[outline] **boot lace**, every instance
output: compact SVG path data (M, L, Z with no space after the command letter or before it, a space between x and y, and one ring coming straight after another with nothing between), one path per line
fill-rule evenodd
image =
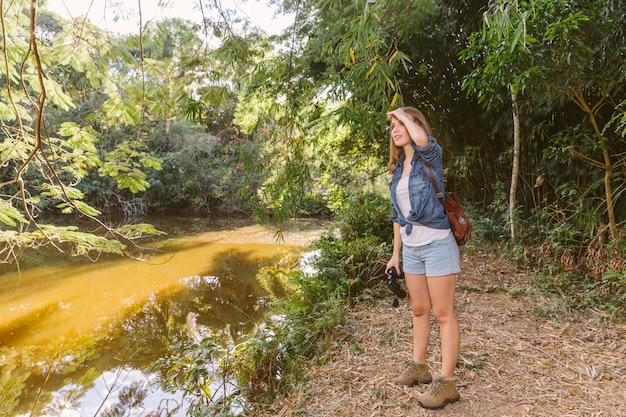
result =
M436 396L444 382L443 379L437 378L435 378L431 384L428 389L428 395L435 396Z

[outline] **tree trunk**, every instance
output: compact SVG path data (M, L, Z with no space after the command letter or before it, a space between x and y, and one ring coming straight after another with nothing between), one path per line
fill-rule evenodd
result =
M593 109L589 107L583 97L584 97L582 93L578 95L577 100L590 119L594 132L595 133L601 148L604 161L601 166L604 170L604 176L605 196L609 221L609 225L611 232L611 236L614 240L618 238L617 222L615 216L612 192L612 180L613 166L608 149L600 128L595 117L595 113ZM593 107L595 108L599 108L599 104Z
M516 240L518 235L516 225L516 208L517 202L516 198L519 174L520 144L520 124L519 107L517 101L515 90L513 85L509 85L511 93L514 132L513 130L514 140L513 155L512 166L511 183L509 199L510 232L512 241Z

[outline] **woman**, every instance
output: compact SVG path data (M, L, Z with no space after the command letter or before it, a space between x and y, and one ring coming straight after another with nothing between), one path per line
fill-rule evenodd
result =
M433 379L425 363L430 333L430 312L431 308L440 327L441 341L441 371L427 392L418 398L419 405L428 409L439 409L460 399L454 375L460 344L460 332L454 309L454 300L456 276L460 271L460 260L458 248L442 205L438 200L431 181L424 168L425 163L429 167L441 190L443 191L442 149L430 132L427 122L420 111L411 107L404 107L386 114L390 120L390 160L389 167L392 177L390 188L393 212L392 219L394 231L393 254L387 265L387 270L393 267L400 271L400 252L413 315L413 356L406 369L394 382L410 386L430 383Z

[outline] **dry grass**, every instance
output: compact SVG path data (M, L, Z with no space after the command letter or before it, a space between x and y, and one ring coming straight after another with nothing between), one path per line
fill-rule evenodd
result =
M457 295L457 311L462 333L461 351L457 375L461 400L439 411L430 411L419 408L416 399L424 387L398 387L389 382L401 370L411 353L411 320L408 302L404 299L398 308L389 307L389 299L357 305L348 315L346 324L336 329L329 338L329 350L323 365L309 367L311 377L297 392L280 402L275 403L269 415L285 417L306 416L360 417L379 416L544 416L592 416L613 417L626 416L626 326L604 320L599 316L549 318L535 313L539 310L550 308L550 302L531 295L512 295L513 291L479 291L485 288L510 289L523 286L528 277L509 268L492 255L476 254L464 257L464 271L460 277ZM429 360L432 370L439 369L438 330L434 324L431 337Z

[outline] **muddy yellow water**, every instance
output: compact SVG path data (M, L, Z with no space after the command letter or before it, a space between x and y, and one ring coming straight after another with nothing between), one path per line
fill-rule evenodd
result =
M240 263L243 256L247 262L255 262L278 257L299 251L310 242L316 232L285 232L283 243L277 243L275 228L258 225L251 225L228 230L212 231L173 239L160 243L164 253L153 255L145 261L126 259L75 266L58 265L31 269L3 276L0 292L0 346L14 348L44 346L61 337L76 337L101 330L106 330L111 323L124 316L133 308L158 295L174 295L185 289L183 277L212 275L219 260L230 257L234 263ZM234 270L240 265L230 265Z
M31 256L20 272L4 270L0 278L0 416L18 417L60 415L60 410L73 415L89 416L116 405L117 395L131 382L151 380L152 363L167 352L170 340L179 332L186 332L190 316L194 325L226 337L228 344L241 342L258 323L267 307L266 294L256 277L260 267L270 267L285 259L296 260L324 230L320 222L302 223L283 227L282 240L278 240L276 227L235 223L211 225L199 221L175 220L156 227L169 234L156 242L151 242L145 260L109 257L96 262L76 262L75 258L39 253ZM133 417L160 409L164 401L182 401L180 395L143 387L146 395L139 412L127 414ZM185 415L182 408L175 416Z

